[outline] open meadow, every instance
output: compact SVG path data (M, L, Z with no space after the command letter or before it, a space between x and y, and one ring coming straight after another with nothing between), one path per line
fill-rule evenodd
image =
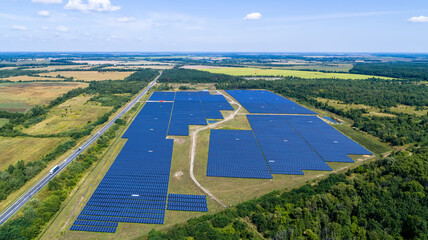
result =
M0 137L0 171L2 171L8 167L8 165L13 164L20 160L24 160L26 162L32 161L38 159L52 150L61 142L61 138L44 138L22 137Z
M73 89L78 88L84 88L88 86L88 83L72 82L60 82L50 83L44 82L42 83L33 82L29 83L0 83L0 110L5 110L13 112L24 112L30 108L35 105L44 104L48 104L57 97L62 95Z
M391 79L393 78L371 76L369 75L354 74L344 73L328 73L312 71L287 70L273 69L252 68L248 68L232 67L228 68L222 67L224 68L204 68L198 70L206 71L212 73L224 74L236 76L270 76L274 77L277 76L288 77L286 76L293 77L313 79L317 78L324 79L328 78L347 79L355 80L356 79L368 79L374 77L384 79Z
M40 76L43 76L56 77L59 75L63 77L69 78L73 78L73 80L92 81L114 80L122 80L132 74L133 72L129 71L123 72L113 72L115 71L109 72L87 71L56 71L58 72L41 73Z
M50 109L49 113L46 119L22 131L29 134L54 134L78 129L83 127L89 123L95 121L104 114L112 110L112 107L107 107L103 106L99 103L88 101L94 96L86 95L81 95L70 99L63 103Z

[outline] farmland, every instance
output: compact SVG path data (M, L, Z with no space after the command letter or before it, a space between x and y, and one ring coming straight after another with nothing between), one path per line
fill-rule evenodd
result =
M63 81L64 79L53 77L45 77L31 76L23 75L21 76L17 76L2 78L0 78L0 80L5 80L14 82L25 81Z
M105 107L98 103L88 101L93 97L89 95L81 95L71 99L51 109L46 119L41 122L36 124L25 130L23 132L34 135L41 134L54 134L78 129L83 127L87 124L96 120L103 115L113 109L110 107Z
M287 70L273 69L251 68L235 68L229 67L231 68L209 68L201 69L202 71L206 71L212 73L226 74L236 76L269 76L274 77L278 76L287 77L294 77L312 79L317 79L315 78L322 79L332 78L341 79L367 79L375 77L375 76L356 74L340 73L330 73L310 71ZM385 77L377 77L383 79L392 79Z
M132 74L134 72L116 72L112 71L112 72L84 71L56 71L58 72L41 73L40 76L44 76L53 77L60 76L68 78L73 78L74 80L89 81L93 81L114 80L122 80Z
M0 137L0 171L3 171L10 164L14 164L20 160L24 160L24 162L27 162L35 160L39 158L53 149L61 142L61 138L43 138L21 137L15 137L11 138L7 137Z
M78 88L83 88L89 85L86 83L74 83L69 82L65 83L6 83L0 84L0 110L15 111L20 112L24 112L30 108L35 105L42 104L49 104L53 100L59 96L73 89Z

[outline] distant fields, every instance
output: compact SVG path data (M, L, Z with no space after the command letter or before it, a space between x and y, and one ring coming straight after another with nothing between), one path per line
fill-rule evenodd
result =
M91 81L115 80L122 80L132 74L134 72L109 72L87 71L56 71L58 72L41 73L40 76L44 76L55 77L59 75L63 77L69 78L73 77L74 80Z
M39 83L33 82L31 83L6 83L0 84L0 110L3 110L15 112L24 112L30 108L35 105L42 104L48 104L57 97L62 95L73 89L81 87L83 88L88 86L88 83L72 82L67 82L45 83L47 82Z
M26 162L32 161L38 159L52 150L60 143L61 139L59 138L43 138L21 137L0 137L0 172L7 168L9 164L15 164L18 160L23 160Z
M29 134L54 134L67 131L78 129L83 127L89 123L97 120L97 118L103 115L112 109L112 107L103 107L100 103L88 102L92 96L86 95L81 95L71 99L51 109L46 119L43 121L34 125L27 129L22 131Z
M250 68L243 68L234 67L230 68L216 68L200 69L198 70L206 71L212 73L226 74L236 76L284 76L282 77L288 76L295 77L312 79L319 78L326 78L349 79L353 80L358 79L368 79L374 77L384 79L391 79L393 78L371 76L369 75L354 74L342 73L329 73L310 71L289 70L281 69L272 69Z
M2 78L0 78L0 80L5 80L14 82L23 81L63 81L64 79L52 77L45 77L31 76L23 75L21 76L17 76Z

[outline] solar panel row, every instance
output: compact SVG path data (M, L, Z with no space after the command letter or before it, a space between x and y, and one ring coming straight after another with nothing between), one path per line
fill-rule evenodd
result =
M186 211L191 211L206 212L208 211L207 204L206 196L200 195L194 195L174 194L169 194L168 197L168 203L167 210Z
M70 229L70 230L79 231L99 232L111 233L115 233L116 229L116 228L107 227L103 227L87 226L72 225Z
M302 170L311 170L330 171L332 170L323 160L287 122L281 115L246 115L255 134L272 173L277 174L295 174L299 175L303 174Z
M244 108L248 110L251 113L268 113L291 114L317 114L289 100L271 92L266 90L227 90L226 92L242 104Z
M78 217L79 220L85 220L109 222L123 222L157 224L163 224L165 211L173 146L173 140L166 138L173 103L167 102L147 102L128 129L124 135L128 140L88 202ZM167 99L172 94L165 94L164 96L158 95L158 99ZM77 226L73 225L71 230L82 230ZM85 231L92 231L88 227Z
M72 224L77 225L90 226L107 227L114 227L114 228L118 227L118 223L116 222L109 222L95 221L77 220Z
M210 137L210 141L208 157L207 176L246 178L255 178L272 179L272 176L267 165L253 132L249 130L211 130Z
M152 96L150 97L149 101L174 101L175 96L175 92L153 92Z
M202 92L176 92L171 120L168 132L168 135L188 136L189 132L189 125L207 125L206 119L224 119L220 111L221 110L233 110L233 108L222 95L212 95L208 92L200 91Z
M315 116L283 116L287 121L313 148L326 162L355 162L347 155L372 155L372 153L331 126L317 117Z

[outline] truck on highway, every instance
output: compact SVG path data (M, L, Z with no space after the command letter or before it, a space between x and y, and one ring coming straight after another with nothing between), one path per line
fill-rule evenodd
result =
M51 174L51 175L59 169L59 166L57 165L55 166L50 170L49 174Z

